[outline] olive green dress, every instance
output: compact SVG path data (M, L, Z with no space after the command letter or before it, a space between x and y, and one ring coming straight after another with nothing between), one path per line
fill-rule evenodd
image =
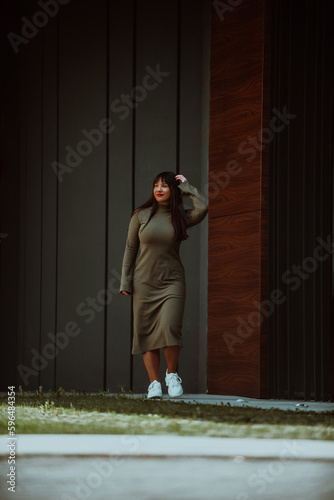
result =
M126 291L133 294L134 332L132 350L132 354L137 354L167 346L175 345L182 346L182 323L186 293L184 269L179 256L180 241L173 240L174 230L172 225L169 205L159 205L158 210L144 229L150 214L150 208L140 210L133 215L130 221L123 263L120 291ZM178 186L181 191L192 199L195 208L188 211L187 226L191 227L202 221L206 215L208 210L207 203L199 191L186 181ZM136 261L139 246L140 254Z

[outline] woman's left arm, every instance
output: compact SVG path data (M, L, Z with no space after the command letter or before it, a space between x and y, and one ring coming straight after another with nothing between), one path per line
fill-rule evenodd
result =
M177 175L176 178L181 181L179 188L184 194L190 197L194 205L194 209L190 210L188 213L188 226L190 227L195 225L199 223L204 219L208 212L208 206L207 202L205 198L195 187L191 185L185 177L181 175Z

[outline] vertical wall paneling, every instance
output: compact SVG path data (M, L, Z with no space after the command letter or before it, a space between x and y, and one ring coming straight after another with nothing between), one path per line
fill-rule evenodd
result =
M236 394L253 397L266 396L266 365L260 354L266 351L265 323L260 321L259 305L265 292L265 269L267 256L266 247L266 156L263 152L268 137L263 130L268 126L264 119L264 113L268 114L265 99L264 85L268 79L264 47L267 42L265 26L265 2L244 1L229 12L219 15L216 9L212 9L211 37L210 149L209 178L208 192L209 200L208 343L208 389L210 393Z
M324 0L319 11L319 37L321 41L319 45L322 55L321 64L319 60L317 104L321 106L322 112L321 117L322 127L317 130L318 155L321 159L323 168L321 177L316 173L317 179L321 178L321 191L317 193L319 204L321 208L320 215L322 222L321 232L324 238L333 242L334 238L333 225L334 216L333 209L333 184L334 156L333 152L334 104L334 65L332 56L334 49L334 37L329 14L332 3ZM334 399L334 334L333 299L333 275L334 263L333 256L329 255L327 261L319 267L322 296L318 297L316 308L317 314L313 336L317 339L317 323L322 324L323 333L321 343L317 343L321 354L317 360L316 373L316 397L326 400L329 398Z
M153 0L144 0L137 3L137 42L136 59L137 67L136 84L141 85L145 76L148 72L147 67L155 71L159 68L163 72L168 74L159 81L157 87L147 91L147 97L139 103L136 109L135 182L135 205L137 206L144 202L150 195L154 176L162 170L176 170L177 118L176 96L177 88L177 63L178 5L177 0L170 1L167 9L160 9ZM141 356L135 356L133 360L133 385L134 389L146 390L148 379ZM151 76L150 83L154 82Z
M269 144L263 144L261 159L261 220L260 232L261 236L260 251L260 303L265 303L268 298L268 229L268 211L269 179ZM262 90L263 94L262 101L262 129L265 131L263 136L268 143L269 137L268 126L273 112L270 108L270 71L271 49L271 1L264 1L264 8L263 47L263 79ZM260 332L260 394L265 398L268 393L268 315L263 314L261 319Z
M330 2L326 0L315 3L311 1L295 2L287 0L283 2L273 1L271 85L270 108L285 109L294 116L285 130L270 146L269 213L269 289L281 289L286 301L276 309L269 319L269 397L325 400L334 397L331 367L333 363L332 263L325 246L319 247L319 237L324 242L332 239L333 165L333 61L334 39L329 19Z
M249 1L244 1L221 20L216 11L212 9L211 70L211 107L210 131L213 138L220 136L210 153L210 198L211 202L210 218L231 214L259 210L261 198L259 194L260 164L260 146L255 146L248 141L260 133L262 120L263 40L264 5L262 1L254 5ZM228 182L227 169L232 166L229 161L236 162L241 171Z
M209 143L210 98L210 51L211 29L211 2L204 1L203 6L203 36L202 65L203 63L202 78L202 115L201 120L202 124L201 131L202 142L201 155L201 173L203 192L207 197L208 193ZM208 218L202 224L201 228L200 247L201 252L200 259L200 295L199 299L201 304L199 323L200 327L199 340L199 368L198 372L199 382L198 391L202 393L207 391L207 355L208 333L207 322L208 324L208 294L207 296L208 285Z
M59 49L59 162L64 164L72 162L73 171L65 174L59 185L58 240L58 284L57 297L58 313L57 322L58 334L74 322L74 335L70 336L68 344L57 356L57 384L67 388L85 388L89 390L103 389L104 367L104 305L108 299L105 293L105 259L106 155L105 136L100 129L100 123L106 116L106 2L93 3L87 0L83 2L73 0L60 12Z
M308 88L312 95L317 96L317 71L312 71L312 68L317 67L317 54L319 46L317 40L319 37L319 12L315 12L315 17L312 6L308 1L305 11L305 34L303 39L304 45L301 50L305 53L304 68L303 106L304 110L304 139L302 143L304 148L303 154L304 166L304 195L303 204L305 212L303 219L303 235L304 251L305 255L312 255L314 244L313 238L316 232L316 227L317 223L316 218L317 204L315 195L317 190L318 179L313 165L316 153L316 135L311 124L314 120L316 127L319 122L319 116L318 112L321 108L316 98L306 100ZM304 390L302 396L309 394L314 394L315 390L314 377L309 377L308 372L314 373L315 367L314 358L314 354L316 347L314 321L309 321L305 316L303 327L303 352L304 364L301 376L304 381ZM308 283L304 290L304 304L310 303L316 290L316 284L317 276L313 272L308 279ZM308 34L308 26L314 23L314 29ZM310 340L312 348L305 348ZM305 154L306 144L308 145L308 154Z
M25 247L26 243L25 232L26 222L25 218L26 212L25 208L26 202L26 108L27 104L26 93L26 62L27 56L24 48L20 55L20 80L21 82L19 96L19 118L20 116L19 157L20 161L19 166L19 193L20 198L19 215L19 257L18 262L19 278L18 301L18 324L17 341L18 365L23 365L25 361L24 352L24 336L25 314ZM25 385L20 374L16 373L19 384Z
M259 299L259 235L260 215L257 211L209 220L209 316L208 325L209 329L208 348L208 388L210 393L230 394L253 397L259 397L259 328L257 324L257 316L253 302ZM224 255L224 267L216 265L216 272L210 271L211 260L214 255ZM215 308L210 300L210 293L215 295ZM243 262L242 266L237 264Z
M324 111L323 116L322 137L318 129L319 143L321 136L323 147L321 148L323 164L328 168L323 168L323 190L320 195L324 224L322 233L327 240L334 241L334 168L333 134L334 122L334 67L332 55L334 50L334 35L329 14L330 2L326 0L323 4L319 14L323 27L320 46L322 51L321 71L322 77L318 76L318 84L322 91L316 92L319 104L322 95L322 103ZM322 356L318 368L321 373L321 384L317 383L316 397L320 396L324 399L334 399L334 324L333 310L334 257L332 253L325 265L321 267L320 272L322 283L320 288L324 291L317 309L322 312L317 316L323 318L324 338L322 345ZM315 327L313 335L316 339L316 331ZM317 318L314 323L317 324Z
M270 168L269 173L277 189L274 191L270 182L270 199L272 203L276 200L277 218L269 226L269 256L273 251L277 258L272 261L277 275L282 277L288 268L287 254L288 242L288 232L287 222L288 218L287 203L277 195L288 190L288 172L287 147L289 140L289 133L277 135L276 139L270 146L270 156L274 151L280 164L280 169ZM284 85L279 77L281 73L279 64L284 64L284 58L288 57L290 42L290 30L286 29L282 31L282 23L289 9L281 3L273 3L273 17L277 19L272 38L271 92L271 96L275 95L275 100L277 109L287 106L289 101L288 87ZM277 389L279 397L288 397L283 393L283 389L288 383L288 348L286 336L289 314L288 299L278 306L280 311L279 320L276 325L272 325L271 318L269 319L271 332L269 336L269 349L271 353L271 344L276 357L273 361L280 372L280 380ZM269 285L271 289L280 289L284 297L288 297L288 284L281 279ZM278 47L273 40L280 39L282 54L278 52ZM289 76L285 70L284 79L288 80ZM277 235L281 236L278 244ZM276 335L272 329L276 327Z
M295 167L289 168L287 181L289 187L288 204L287 209L289 213L294 212L295 216L289 219L288 233L289 239L287 259L289 267L294 264L302 262L305 250L304 245L305 237L303 219L303 208L306 201L304 197L306 181L309 184L309 179L305 179L305 135L299 131L304 122L303 110L305 103L305 86L291 84L295 74L303 74L305 66L306 24L306 14L305 9L300 10L298 3L290 2L289 65L288 69L289 77L289 99L287 105L289 110L298 117L289 126L287 131L289 136L289 162ZM289 293L288 314L289 319L288 334L289 364L288 371L289 375L288 388L289 395L293 394L300 397L304 394L298 391L298 387L302 386L304 367L304 356L300 355L304 347L305 318L303 308L300 308L300 294L304 295L304 285L299 293ZM305 73L303 80L305 82ZM309 225L311 221L307 221Z
M193 1L183 0L181 4L180 17L180 42L179 89L180 93L179 126L179 170L194 185L203 192L206 186L202 182L201 172L207 165L201 165L201 152L203 145L201 138L202 114L202 85L193 85L194 81L200 82L203 69L202 55L203 51L203 12L209 8L207 1L203 10L203 2L199 0ZM202 249L200 242L201 234L207 224L207 218L200 225L188 231L189 239L181 244L181 258L185 268L187 289L183 328L184 347L180 358L179 369L184 385L189 392L198 392L199 376L199 359L202 354L206 359L206 352L199 353L199 340L202 333L203 325L199 323L201 314L206 315L206 303L201 303L199 308L195 310L193 306L195 297L201 284L199 277L201 252L194 253L195 248Z
M178 21L177 17L178 9L177 0L170 1L168 9L160 10L155 2L151 0L144 0L137 3L137 68L136 83L140 86L148 72L147 67L154 71L159 68L164 74L156 87L147 91L147 97L142 102L138 102L136 114L136 188L135 205L141 204L150 194L154 175L160 171L169 170L175 170L176 156L177 121L176 117L177 109L176 105L177 77L177 47ZM154 80L151 76L149 82L153 87Z
M108 160L109 176L108 247L108 281L112 296L112 300L108 307L107 326L107 389L120 391L121 387L129 388L131 384L131 298L119 294L120 277L122 260L130 217L132 210L132 193L133 189L132 166L133 110L121 102L121 95L130 94L133 84L133 29L135 20L134 1L125 2L113 2L109 4L109 117L114 127L109 136L109 156Z
M26 160L25 187L26 191L25 206L25 259L24 263L25 273L24 283L25 287L24 334L24 362L29 368L33 367L37 374L29 378L29 382L26 388L35 389L39 384L40 379L38 367L46 364L37 358L32 366L34 355L31 351L40 353L41 346L40 331L41 269L41 181L42 175L41 152L41 133L42 129L41 118L42 105L41 101L42 67L42 41L39 37L30 41L29 48L26 55L26 83L28 99L26 105Z
M43 388L48 389L54 385L54 377L56 356L51 356L52 352L56 353L58 349L55 345L56 341L56 273L57 251L57 178L55 172L51 167L52 162L57 159L57 44L57 20L49 24L49 29L41 34L43 44L42 65L43 70L42 91L42 184L41 188L42 198L42 207L41 211L42 221L41 245L42 251L41 256L42 260L41 275L41 347L49 345L54 346L48 348L50 358L46 367L41 371L40 382Z
M19 271L18 267L19 253L19 182L20 152L18 146L20 134L19 108L20 86L20 59L6 38L9 31L16 32L19 28L19 8L16 2L6 6L6 14L0 21L0 29L2 44L2 65L3 69L0 79L1 136L0 167L0 326L2 342L2 355L0 369L1 390L7 390L9 385L16 385L17 373L18 345L17 341L18 315Z
M18 358L20 363L36 370L24 388L58 388L94 391L105 388L113 392L122 388L146 391L148 380L141 356L131 356L132 334L131 299L119 294L121 266L131 211L149 197L153 177L161 170L182 171L191 182L206 191L208 132L202 121L203 112L208 116L208 76L209 29L203 32L202 14L209 11L211 3L207 0L173 0L163 12L152 0L119 2L106 0L99 2L73 0L59 7L59 12L22 48L20 90L20 262ZM180 362L188 392L198 390L199 384L205 388L205 351L199 351L199 338L204 348L206 343L206 222L191 231L191 237L182 250L188 282L187 305L184 318L185 345ZM31 20L36 12L36 2L30 1L22 14ZM162 362L161 376L166 367ZM202 368L198 376L199 361Z

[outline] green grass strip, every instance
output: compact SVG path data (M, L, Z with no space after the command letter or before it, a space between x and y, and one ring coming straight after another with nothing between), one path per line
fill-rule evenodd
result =
M82 393L65 394L64 390L59 390L55 393L44 394L41 390L33 394L16 395L16 433L78 433L101 434L163 434L196 435L227 437L238 437L324 439L334 440L334 411L319 412L300 410L263 409L244 406L231 406L230 404L210 405L168 400L150 400L125 394L125 390L116 396L103 393L93 395ZM0 434L7 434L7 396L0 396Z

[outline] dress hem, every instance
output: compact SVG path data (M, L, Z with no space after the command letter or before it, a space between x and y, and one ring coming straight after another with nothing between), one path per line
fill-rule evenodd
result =
M137 351L132 350L132 355L141 354L145 354L143 353L147 352L164 348L164 347L177 346L181 348L183 347L183 345L178 343L172 343L168 344L164 343L165 344L156 347L143 350L135 350Z

